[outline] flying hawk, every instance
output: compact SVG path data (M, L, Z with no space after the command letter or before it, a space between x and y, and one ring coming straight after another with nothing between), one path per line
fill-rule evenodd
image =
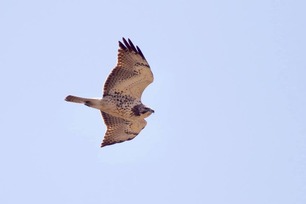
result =
M123 43L119 41L118 59L117 64L108 77L104 85L104 92L102 98L83 98L70 95L64 99L69 102L80 103L93 108L99 109L101 113L107 128L101 147L130 140L136 137L147 124L145 118L151 115L155 111L142 104L141 97L144 90L149 84L153 82L153 74L148 63L139 47L134 45L130 39L127 40L123 37Z

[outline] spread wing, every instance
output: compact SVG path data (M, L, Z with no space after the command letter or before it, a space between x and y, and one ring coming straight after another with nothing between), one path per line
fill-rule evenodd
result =
M144 120L143 119L137 122L133 121L133 122L125 120L121 118L115 117L111 115L101 111L102 115L102 116L107 127L107 130L102 143L101 146L102 147L109 145L116 144L114 143L119 143L130 140L136 137L140 132L146 125L146 121Z
M129 95L135 98L140 99L142 94L144 90L149 84L153 82L153 74L148 63L145 58L138 46L134 46L129 38L127 42L123 37L123 43L119 41L118 59L116 67L112 71L108 77L105 83L104 88L104 92L103 96L105 96L113 93L118 92L124 95Z

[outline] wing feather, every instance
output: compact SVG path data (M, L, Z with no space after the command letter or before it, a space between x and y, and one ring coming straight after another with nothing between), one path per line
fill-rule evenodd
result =
M115 117L111 115L101 111L102 115L102 116L107 127L107 130L104 137L101 147L130 140L136 137L140 132L146 125L146 121L145 120L139 121L131 121L125 120L121 118Z
M104 92L103 96L109 95L113 92L120 92L121 94L130 95L136 98L140 99L142 94L144 90L149 84L153 82L153 74L148 63L145 58L142 52L138 46L135 47L131 40L123 38L123 43L119 41L118 59L116 67L112 71L105 83L104 88Z

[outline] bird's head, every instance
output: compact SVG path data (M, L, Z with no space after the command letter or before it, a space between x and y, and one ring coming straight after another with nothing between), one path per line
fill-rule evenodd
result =
M153 113L154 113L154 110L145 106L144 106L140 108L140 112L139 110L141 116L145 118L149 116Z
M140 117L145 118L149 116L153 113L154 113L154 110L151 109L147 107L142 104L138 105L137 105L132 108L132 111L135 116L139 116Z

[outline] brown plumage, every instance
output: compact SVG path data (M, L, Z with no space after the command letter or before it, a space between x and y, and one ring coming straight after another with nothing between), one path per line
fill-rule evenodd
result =
M69 102L81 103L93 108L99 109L101 113L107 128L101 147L130 140L136 137L145 126L147 123L144 118L146 118L154 112L153 110L143 105L141 101L141 97L144 90L149 84L153 82L153 76L150 67L138 46L134 46L130 39L126 40L123 37L123 43L119 41L118 59L116 67L112 71L105 82L103 95L102 99L90 98L84 98L68 95L65 100Z

